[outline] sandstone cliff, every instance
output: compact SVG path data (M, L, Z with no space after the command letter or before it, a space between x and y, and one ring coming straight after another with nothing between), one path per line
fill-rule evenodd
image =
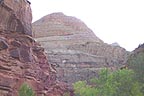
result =
M99 69L106 67L110 68L114 70L122 65L125 61L127 57L128 53L125 49L118 46L109 45L105 43L94 34L92 30L87 27L82 21L74 17L68 16L66 16L62 13L53 13L44 17L37 21L32 24L35 39L42 44L42 45L46 50L49 60L50 63L55 64L57 65L58 77L61 80L71 83L80 80L86 80L96 75Z
M64 83L60 82L56 80L56 71L54 66L48 63L48 61L43 48L37 43L35 41L31 36L32 36L31 25L31 20L32 20L30 4L27 0L0 0L0 96L18 96L18 92L20 88L21 85L25 82L27 82L32 88L35 92L37 96L62 96L65 91L66 93L68 86Z

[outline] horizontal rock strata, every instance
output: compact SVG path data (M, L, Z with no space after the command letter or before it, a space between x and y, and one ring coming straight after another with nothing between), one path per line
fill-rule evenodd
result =
M128 53L125 49L118 46L109 45L105 43L94 34L92 30L87 27L82 21L74 17L64 15L63 13L53 13L43 17L43 18L37 21L32 24L35 39L42 44L42 45L46 50L49 59L49 63L56 64L58 73L58 78L66 82L72 83L79 80L87 80L92 77L96 76L99 70L104 67L107 67L113 70L120 67L125 61L127 57Z

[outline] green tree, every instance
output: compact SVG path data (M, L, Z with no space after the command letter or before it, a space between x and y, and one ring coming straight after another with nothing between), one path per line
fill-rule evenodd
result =
M35 94L31 87L26 83L23 83L20 88L19 92L19 96L35 96Z
M86 81L79 81L74 84L72 85L74 86L75 94L77 96L95 96L97 94L97 90L93 87L92 87L89 85L87 85Z
M136 74L135 76L137 79L138 80L142 83L144 84L144 53L142 52L139 53L134 55L133 55L129 58L127 64L128 62L128 68L133 69Z
M114 72L110 72L106 69L105 69L101 71L98 78L94 78L90 80L90 83L88 83L85 81L81 81L77 82L74 84L73 84L76 96L143 96L144 94L143 95L140 91L141 87L139 83L139 82L136 81L134 77L134 72L131 70L122 69L124 70L118 70Z
M140 52L138 53L136 55L136 53L130 56L127 63L128 63L128 68L132 69L133 71L134 69L135 74L135 78L140 82L142 87L141 92L143 92L144 95L144 89L143 91L144 87L144 52Z
M111 74L113 78L112 77L112 82L109 83L111 83L115 82L115 85L114 83L116 90L115 88L115 92L113 96L143 96L141 92L140 91L141 87L139 82L137 81L136 81L134 73L132 70L128 70L124 69L123 70L119 70L115 72L114 72Z

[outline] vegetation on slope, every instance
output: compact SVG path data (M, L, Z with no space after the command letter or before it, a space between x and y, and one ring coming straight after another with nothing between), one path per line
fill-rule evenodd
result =
M89 83L85 81L80 81L73 84L76 96L144 96L144 94L140 91L142 87L140 83L135 79L135 75L134 71L125 69L121 70L118 70L114 72L111 72L106 69L105 69L101 71L98 78L95 78L91 79Z
M138 80L142 83L144 83L144 53L142 52L139 53L135 55L130 57L128 61L128 67L133 70L134 70L134 71L136 74L137 81Z
M19 96L35 96L35 94L33 90L27 83L23 83L20 88L19 92Z

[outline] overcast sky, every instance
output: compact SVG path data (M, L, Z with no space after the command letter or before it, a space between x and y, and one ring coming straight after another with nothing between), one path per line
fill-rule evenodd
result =
M70 16L74 16L80 19L91 29L95 32L96 36L97 36L105 42L110 44L114 42L118 43L123 47L130 51L131 51L135 48L140 44L144 43L144 0L28 0L33 4L31 4L33 15L33 21L35 21L46 15L56 12L62 12L67 15Z

